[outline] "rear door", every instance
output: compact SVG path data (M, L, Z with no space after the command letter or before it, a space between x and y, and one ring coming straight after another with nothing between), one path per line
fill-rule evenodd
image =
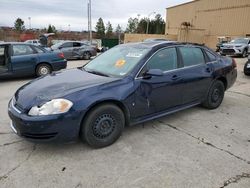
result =
M13 44L12 46L12 50L11 61L13 74L24 75L30 75L35 73L35 69L36 65L39 61L39 58L37 54L30 45L22 44Z
M183 82L182 95L182 104L186 104L199 102L203 99L212 80L213 67L212 64L207 64L206 61L206 57L202 49L198 47L190 46L180 46L179 48L178 46L179 53L181 57L182 67L180 71L180 73L182 77Z

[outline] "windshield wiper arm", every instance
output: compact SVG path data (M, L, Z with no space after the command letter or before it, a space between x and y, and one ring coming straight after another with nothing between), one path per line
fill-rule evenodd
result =
M83 69L86 71L86 72L98 75L108 77L110 77L108 74L102 73L98 71L90 70Z

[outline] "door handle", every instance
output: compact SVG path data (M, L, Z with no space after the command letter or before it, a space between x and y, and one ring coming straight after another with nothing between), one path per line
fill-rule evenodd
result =
M176 81L174 80L179 80L181 78L177 75L173 75L172 78L172 80Z
M206 72L210 73L212 70L211 68L207 67L206 70Z

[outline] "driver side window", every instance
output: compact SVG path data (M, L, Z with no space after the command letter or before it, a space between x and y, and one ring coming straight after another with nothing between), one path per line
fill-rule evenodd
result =
M167 48L162 50L161 50L156 53L148 62L146 66L147 70L154 69L159 69L165 72L165 71L169 71L172 70L177 69L177 55L176 48Z

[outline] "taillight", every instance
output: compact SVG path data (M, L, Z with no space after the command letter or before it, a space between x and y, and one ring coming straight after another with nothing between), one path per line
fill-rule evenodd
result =
M59 53L58 56L60 58L65 59L65 57L63 53Z
M234 58L232 58L232 64L233 68L237 68L237 64Z

